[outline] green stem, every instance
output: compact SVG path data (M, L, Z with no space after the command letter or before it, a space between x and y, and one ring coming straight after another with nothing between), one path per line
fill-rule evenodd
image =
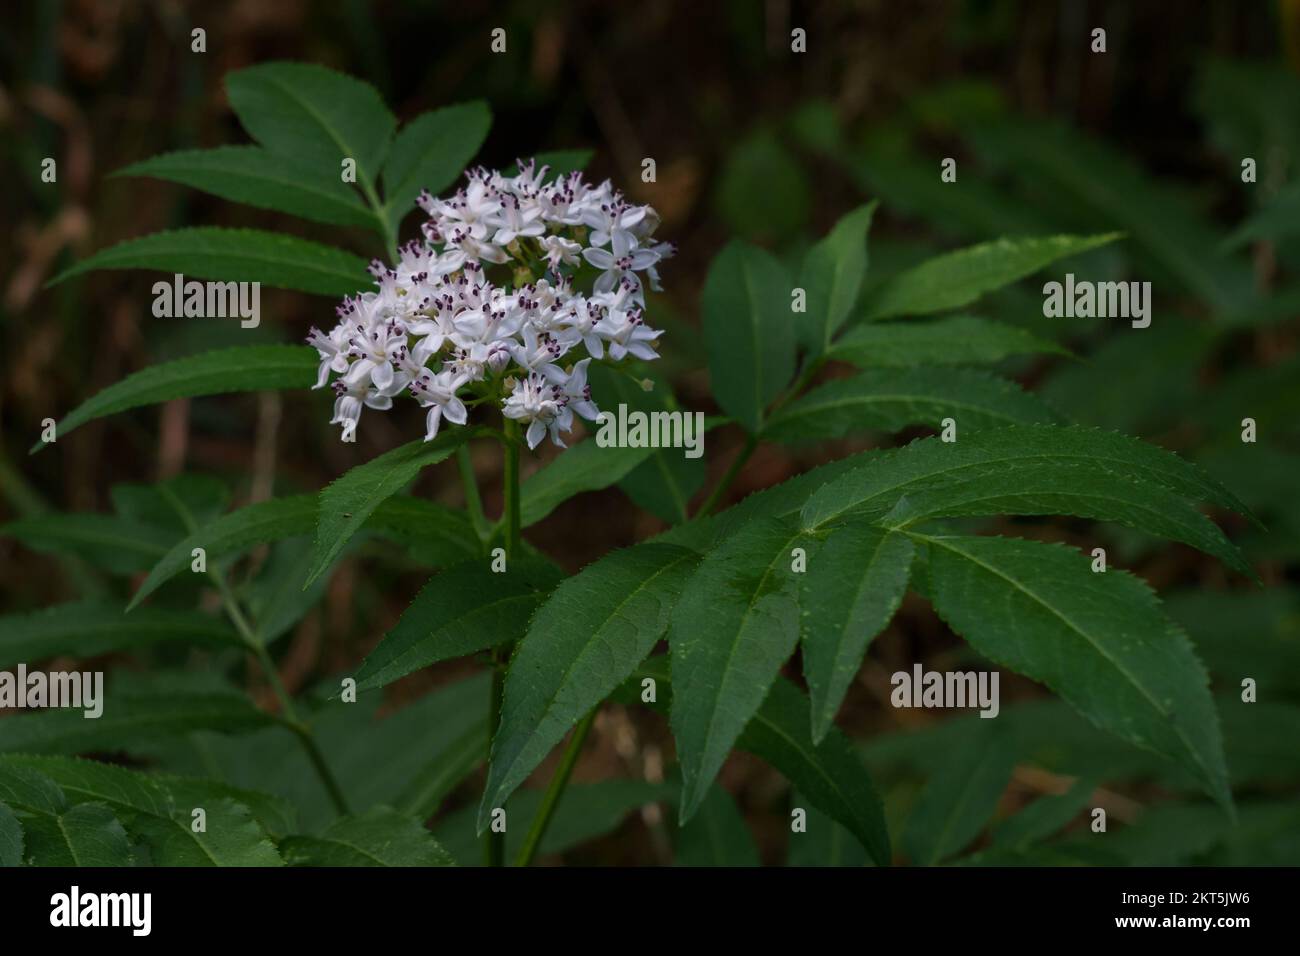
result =
M215 569L207 567L206 572L219 594L225 611L248 650L256 657L280 704L284 722L297 736L337 811L341 814L349 813L347 804L337 780L329 768L307 724L299 719L291 697L281 682L277 669L266 648L264 641L242 610L224 575ZM165 485L159 485L160 492L180 517L189 534L197 532L197 524L185 504Z
M513 419L505 419L503 441L504 463L503 497L503 516L507 562L514 559L520 552L521 538L519 460L519 426ZM493 669L489 718L488 765L490 770L492 744L498 731L504 694L505 660L497 649L492 654ZM485 836L485 860L488 866L500 866L504 864L505 852L505 834L489 830ZM508 648L504 656L508 660Z
M515 862L515 866L528 866L534 858L569 780L582 748L593 724L598 708L593 708L579 723L575 729L558 767L549 785Z
M469 451L468 443L463 443L457 448L456 455L458 468L462 483L466 504L474 531L482 543L486 544L492 532L491 525L485 515Z
M508 560L513 558L519 553L521 524L520 510L519 455L520 442L518 425L513 419L505 419L504 504L504 518L506 526L506 551Z
M387 253L389 257L390 264L395 265L398 260L396 236L395 230L390 224L387 207L380 200L372 182L367 175L358 176L361 188L375 218Z
M706 517L719 502L744 465L756 449L759 440L754 434L747 435L745 444L703 504L699 508L692 520L697 520Z

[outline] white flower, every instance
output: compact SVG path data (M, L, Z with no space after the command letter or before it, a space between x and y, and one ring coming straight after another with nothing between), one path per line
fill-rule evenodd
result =
M467 421L467 408L455 393L466 380L446 370L435 376L426 371L410 382L410 390L422 406L427 407L425 442L430 441L437 435L442 417L456 424L464 425Z
M659 289L658 265L674 253L672 245L652 239L660 219L651 207L631 204L607 180L593 186L578 171L547 181L548 169L524 159L513 177L478 167L467 172L464 186L445 199L422 192L415 203L428 215L420 238L400 246L394 265L375 260L369 268L376 287L343 300L336 325L327 333L313 327L307 341L319 353L318 388L336 374L333 423L341 425L345 440L353 440L363 407L386 409L404 388L426 409L426 440L434 439L445 422L466 425L469 410L460 393L467 390L479 401L498 402L505 417L524 423L530 449L548 435L558 444L577 416L596 421L600 413L587 380L591 360L656 359L659 332L645 325L643 281ZM584 261L600 271L591 288L574 288ZM572 353L567 370L558 363Z
M573 240L568 239L561 235L546 236L539 240L541 245L547 256L548 265L552 271L557 270L560 264L575 266L579 265L579 258L582 248L581 244Z
M525 437L529 448L535 449L549 429L553 443L565 447L559 436L560 429L567 430L571 427L572 414L557 401L557 389L539 374L531 374L517 382L513 391L504 403L502 412L505 417L521 422L529 422Z

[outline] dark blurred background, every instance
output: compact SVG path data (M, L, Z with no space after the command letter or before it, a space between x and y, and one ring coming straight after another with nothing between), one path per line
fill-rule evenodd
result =
M1262 626L1296 630L1297 503L1296 265L1296 238L1228 243L1236 226L1293 182L1300 158L1300 3L1228 0L1149 3L1096 0L850 0L798 3L781 0L459 3L261 0L207 3L74 0L4 4L0 42L0 154L11 188L2 191L0 520L54 509L107 512L110 485L203 470L226 478L237 503L274 493L313 491L354 464L419 434L421 411L367 417L357 446L340 445L321 392L178 401L89 424L50 455L25 456L41 425L130 372L166 358L251 339L233 323L153 319L148 308L152 272L101 272L46 290L42 284L73 261L122 239L184 224L253 225L315 238L318 227L158 181L109 177L115 169L164 151L245 142L221 82L229 71L274 58L318 62L373 82L403 121L438 105L483 98L495 117L479 161L501 168L536 151L584 147L595 150L589 169L661 211L660 236L679 244L649 319L669 330L662 372L688 408L711 409L698 333L698 294L711 258L732 235L762 243L793 262L847 210L878 197L869 282L942 250L997 237L1122 229L1129 239L1069 263L1071 271L1156 281L1156 321L1149 335L1117 336L1115 323L1045 324L1033 282L990 299L980 312L1060 339L1083 358L1010 362L1004 370L1041 391L1072 419L1139 434L1200 459L1271 520L1267 538L1233 526L1271 588ZM282 656L292 687L353 666L394 620L423 580L420 570L395 562L380 575L345 562ZM865 734L929 717L880 706L894 666L964 653L923 604L910 602L879 641L846 710L845 724ZM570 570L664 527L613 489L568 502L528 535ZM1205 588L1239 589L1210 559L1108 530L1120 558L1162 590L1185 594L1191 622L1248 613L1196 606ZM64 559L0 540L0 602L6 612L35 608L83 593L84 573ZM741 476L731 500L843 453L909 435L801 449L762 448ZM333 317L329 300L263 289L261 340L295 342ZM771 772L743 758L728 770L746 805L761 805L774 786ZM1246 413L1267 420L1267 468L1241 457L1235 423ZM1021 521L1017 532L1091 542L1084 524ZM459 503L453 470L424 474L417 491ZM710 436L707 459L715 478L741 440L725 431ZM586 776L619 762L618 728L606 728ZM493 510L500 465L486 447L477 463ZM958 158L958 184L939 184L940 158ZM1259 160L1259 183L1241 184L1241 157ZM57 185L39 181L43 157L59 159ZM398 696L416 694L442 673L399 684ZM507 29L507 55L489 52L490 31ZM346 239L365 256L381 252L360 232ZM1092 28L1106 28L1107 53L1089 51ZM790 30L807 30L807 53L791 53ZM207 30L207 53L190 52L192 28ZM642 158L656 158L657 182L641 183ZM1003 696L1039 697L1036 687L1010 684ZM1215 669L1214 632L1200 646Z

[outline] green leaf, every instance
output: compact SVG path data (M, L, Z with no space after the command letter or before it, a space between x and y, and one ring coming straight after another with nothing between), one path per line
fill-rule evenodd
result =
M995 123L981 123L969 129L978 149L1015 175L1032 181L1036 191L1071 206L1071 219L1085 228L1124 229L1129 239L1126 248L1141 254L1146 261L1217 309L1231 313L1248 300L1251 290L1250 268L1240 261L1228 262L1218 256L1218 232L1197 207L1197 203L1163 177L1158 179L1145 173L1129 156L1112 146L1088 138L1066 123L1010 119Z
M132 856L127 834L121 823L106 806L95 803L82 803L58 814L41 814L27 817L25 830L28 855L36 865L66 867L119 867L132 865Z
M169 818L139 814L131 819L131 832L143 835L154 864L159 866L274 867L284 865L280 855L249 807L223 796L205 802L206 830L194 833L189 807L178 808L175 815Z
M318 504L313 496L301 495L257 502L217 518L174 545L152 569L131 600L127 610L134 609L142 600L175 575L192 567L194 549L203 548L206 560L213 569L224 556L241 553L250 547L310 533L318 518Z
M1257 211L1242 223L1223 244L1224 250L1233 250L1252 242L1268 240L1290 239L1300 233L1300 183L1293 183L1280 190Z
M865 303L864 316L870 320L895 316L932 314L966 306L989 292L1031 275L1058 260L1098 247L1119 238L1119 232L1091 236L1060 236L1017 239L1001 239L965 248L933 258L896 276L872 292Z
M968 474L963 481L908 493L880 520L883 525L897 529L934 518L964 516L1061 514L1112 521L1175 541L1183 542L1214 556L1244 575L1256 577L1248 562L1219 529L1184 498L1159 485L1135 482L1098 468L1053 461L1026 461L976 475Z
M539 857L557 854L614 831L630 813L643 806L660 802L669 797L672 788L665 784L631 779L608 779L598 783L570 785L562 795L538 850ZM482 841L477 835L475 806L468 806L439 821L434 828L434 836L460 864L473 865L482 862ZM507 803L506 859L515 859L530 823L535 817L543 798L543 790L519 789Z
M226 75L226 87L230 103L246 130L263 145L274 152L312 161L340 175L342 159L355 159L359 183L374 183L386 155L397 122L376 90L366 83L312 63L272 62L242 69Z
M85 719L82 709L49 710L24 713L6 719L4 733L0 738L0 752L19 753L82 753L98 750L128 750L137 743L178 736L200 728L232 733L246 732L266 725L274 720L240 695L222 694L151 695L129 696L109 694L103 702L103 714L95 719Z
M803 670L810 690L812 738L819 743L833 724L835 716L846 693L857 674L870 641L888 625L906 590L914 551L910 538L857 523L834 529L803 576L801 599L803 610L802 628Z
M1076 818L1090 803L1096 787L1096 781L1084 778L1078 780L1064 793L1041 797L995 827L992 834L993 843L1002 846L1017 848L1026 848L1031 844L1052 836Z
M118 574L132 574L149 567L165 552L176 536L156 527L114 516L90 513L76 513L64 514L52 512L18 520L0 527L0 532L36 551L77 556L94 566Z
M888 865L891 853L882 805L866 768L853 743L834 726L819 745L811 742L808 698L790 682L778 677L761 706L737 741L737 747L758 756L776 768L801 791L803 798L849 830L879 865ZM669 675L666 656L648 658L624 689L631 701L640 701L640 680L653 677L659 687L657 707L667 706L665 692L672 689L674 677Z
M903 843L912 862L918 865L934 865L957 854L979 834L991 816L1010 779L1015 762L1015 751L1006 735L990 731L981 734L975 743L954 753L926 784L912 810L903 835Z
M655 449L647 447L600 446L594 438L589 438L563 452L548 465L524 481L520 491L521 524L524 528L541 520L562 503L582 492L602 489L618 482L649 457Z
M791 285L780 262L760 248L733 241L712 262L707 276L701 302L704 338L706 344L712 390L721 409L754 434L761 428L764 409L789 382L794 372L794 324L790 308Z
M396 626L386 634L355 675L359 691L382 687L425 666L509 643L522 637L536 608L562 576L554 566L545 560L521 558L512 561L504 573L493 572L486 558L464 562L433 576L403 613Z
M807 529L815 529L851 512L884 514L906 495L995 473L1010 476L1020 466L1044 462L1071 463L1168 489L1186 498L1206 501L1248 515L1248 510L1234 495L1194 465L1154 445L1116 433L1075 426L1063 427L1034 425L984 431L950 444L933 438L916 441L903 448L864 458L860 464L814 490L803 507L802 520Z
M1089 558L1064 546L1032 541L981 537L928 537L931 601L940 616L986 658L1050 687L1093 723L1142 748L1171 758L1189 771L1205 790L1226 806L1231 805L1217 716L1208 689L1208 678L1188 639L1166 616L1146 583L1117 569L1093 574Z
M702 485L706 476L705 457L688 458L683 449L663 448L653 450L648 458L630 472L619 482L619 487L636 504L670 524L680 523L689 519L689 500ZM654 381L654 387L648 391L629 375L603 365L594 365L588 369L588 382L607 410L626 405L629 410L650 413L680 409L671 391L662 380Z
M912 425L926 425L937 430L945 417L957 421L959 443L964 433L1016 423L1052 422L1057 416L1047 405L1011 381L971 369L919 368L866 370L851 378L834 380L820 386L780 409L768 422L762 435L769 440L792 443L831 439L866 430L893 432Z
M126 410L178 398L277 389L308 389L315 380L317 358L308 346L250 346L212 351L145 368L102 390L80 405L57 424L56 431L59 438L87 422ZM42 441L32 447L33 452L47 446Z
M800 283L806 293L806 310L799 331L799 341L814 357L826 351L834 335L847 319L856 303L868 263L866 239L877 203L871 202L842 217L829 234L810 249L805 257Z
M675 864L683 866L752 867L760 865L758 850L741 814L735 802L727 791L715 783L710 788L698 811L692 819L677 831Z
M669 637L675 685L671 721L683 773L682 820L690 820L736 740L758 708L799 639L798 578L791 572L791 550L802 537L795 521L763 518L752 521L705 558L687 583L673 611Z
M236 788L214 781L140 772L109 764L79 758L6 754L0 757L0 766L36 772L55 783L70 800L102 802L120 810L134 811L173 820L185 831L190 831L190 809L224 799L232 799L249 807L263 825L274 832L284 832L291 824L292 810L286 803L268 795Z
M185 536L189 530L185 517L199 524L212 520L224 511L229 501L229 490L221 480L209 475L182 475L154 484L119 483L110 487L110 497L115 512L123 518L165 529L175 537Z
M790 152L770 130L760 128L731 148L717 180L715 203L730 232L746 239L762 239L775 242L803 233L811 204L810 189L803 169ZM791 290L785 288L784 295L786 303ZM761 195L763 202L755 202Z
M416 560L433 567L447 566L480 554L481 544L466 513L420 497L399 495L382 502L366 521L365 530L405 545Z
M333 823L317 836L291 836L280 844L287 864L294 866L449 866L455 864L450 855L420 823L387 807L375 807L360 815L345 817Z
M833 360L848 362L862 368L926 365L958 365L994 363L1011 356L1039 353L1069 354L1067 350L1017 327L970 316L955 316L930 321L881 322L856 325L832 345L827 357Z
M538 610L511 660L505 684L501 720L493 744L489 777L479 812L479 828L486 826L493 808L501 806L581 717L602 702L646 657L668 627L671 611L698 556L693 552L675 546L650 543L611 553L562 583Z
M372 285L363 259L343 250L296 237L254 229L236 229L204 226L165 231L127 240L97 252L68 268L47 283L47 288L87 272L102 269L145 269L184 275L186 280L205 279L226 282L256 282L271 288L287 289L333 297L348 296ZM174 279L172 274L152 286L165 285L170 298ZM228 312L232 311L228 292L222 295ZM237 314L228 316L224 321L243 321Z
M237 591L236 595L246 606L256 635L262 643L269 645L288 632L323 598L327 582L323 577L309 587L305 587L311 541L304 536L276 543L259 569L256 578Z
M0 668L21 662L33 662L64 654L87 658L123 650L149 646L159 642L176 641L212 647L240 645L238 636L220 619L202 613L148 608L128 617L120 604L106 601L80 601L58 605L33 613L0 616Z
M0 801L0 867L15 867L21 864L24 857L24 829L12 810L4 803Z
M455 182L480 148L491 126L492 118L488 105L481 100L446 107L424 113L404 125L396 137L383 172L386 214L394 233L407 213L414 211L416 198L423 188L436 196Z
M806 814L806 830L802 832L791 832L786 865L809 867L860 867L870 865L871 861L865 849L847 829L809 803L802 795L796 792L791 799L792 807L803 809Z
M322 490L319 497L320 508L311 567L307 580L308 585L325 571L378 506L413 481L420 471L449 457L459 445L478 435L478 429L464 427L444 432L429 442L417 440L394 449L350 470Z
M364 204L359 194L342 183L339 170L323 170L289 156L272 153L257 146L225 146L212 149L176 151L137 162L111 175L149 177L183 184L234 202L286 213L318 223L375 228L375 216Z

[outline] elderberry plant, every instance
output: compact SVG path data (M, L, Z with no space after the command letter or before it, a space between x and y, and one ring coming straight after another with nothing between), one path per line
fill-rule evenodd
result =
M643 386L662 339L643 319L669 245L655 241L656 214L582 175L586 153L549 154L502 172L471 167L491 120L484 104L459 104L398 123L369 85L315 66L276 62L229 75L230 103L256 144L174 153L136 163L123 174L161 178L326 225L367 229L382 258L367 260L333 245L259 230L193 227L133 239L89 256L55 281L96 269L147 269L345 297L331 331L312 330L308 345L245 345L174 360L133 373L72 409L33 449L57 456L86 422L171 399L278 390L295 403L332 384L333 418L356 463L321 490L255 499L231 510L224 482L201 474L113 489L114 515L46 515L9 523L4 533L34 550L78 554L108 576L145 573L128 600L129 578L44 611L3 618L4 663L119 651L156 656L152 678L115 672L98 720L51 710L6 718L0 727L0 862L194 865L525 864L610 826L638 805L669 803L678 862L755 862L733 799L717 778L735 749L756 754L788 779L792 856L809 840L844 841L854 861L943 862L971 843L986 823L966 811L995 801L1012 763L997 734L967 735L916 802L904 833L891 833L875 780L838 718L869 647L913 591L989 665L1043 684L1124 752L1230 812L1233 805L1216 708L1200 658L1144 581L1065 544L980 533L991 516L1064 515L1126 527L1203 550L1246 577L1253 568L1198 504L1250 516L1238 497L1187 460L1115 431L1069 424L1051 404L979 365L1062 349L1041 337L968 310L1056 262L1116 242L1112 233L983 241L901 270L869 270L867 239L876 203L852 211L796 261L732 240L713 258L699 304L717 432L733 434L739 449L705 491L706 475L659 446L609 447L575 433L614 405L665 415L679 406L665 382ZM343 557L368 576L396 547L433 574L362 664L296 693L282 685L277 643L314 605ZM567 575L523 534L571 497L616 485L660 519L666 530ZM643 708L666 717L676 754L667 774L645 767L644 779L570 785L569 776L599 713ZM797 444L919 429L932 433L897 448L859 450L725 506L731 484L763 443ZM365 461L355 440L364 409L389 409L406 395L425 409L423 434ZM379 720L379 690L431 665L470 656L483 666ZM456 457L464 509L403 493L423 471ZM497 519L488 516L472 446L500 455L503 502ZM523 786L561 743L565 753L541 790ZM525 478L521 464L549 436L560 449ZM418 238L398 247L402 223L418 207L426 217ZM1078 813L1093 790L1084 780L1061 800ZM129 767L75 754L136 756ZM163 654L175 642L196 649L188 659Z

